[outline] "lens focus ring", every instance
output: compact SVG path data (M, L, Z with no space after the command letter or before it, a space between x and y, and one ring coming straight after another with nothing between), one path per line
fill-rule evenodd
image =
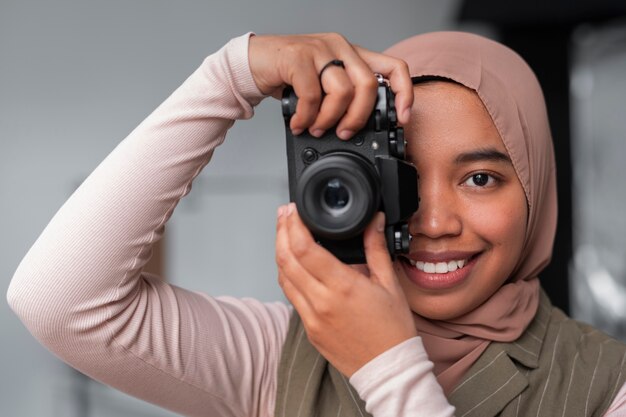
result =
M337 152L319 159L305 169L297 185L295 200L302 220L313 233L321 237L332 239L346 239L362 233L380 205L380 181L376 170L373 165L362 158L353 154Z

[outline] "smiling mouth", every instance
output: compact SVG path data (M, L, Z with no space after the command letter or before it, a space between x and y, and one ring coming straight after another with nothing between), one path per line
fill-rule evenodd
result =
M467 264L481 254L479 253L467 258L442 262L432 262L418 261L408 258L403 258L412 266L418 270L426 273L433 274L446 274L464 268Z

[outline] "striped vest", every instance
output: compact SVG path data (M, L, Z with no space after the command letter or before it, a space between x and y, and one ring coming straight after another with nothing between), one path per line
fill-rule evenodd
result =
M552 305L542 290L538 312L528 328L517 341L509 343L492 342L447 398L456 408L456 417L523 416L602 416L626 380L626 346L588 325L574 321ZM324 359L308 341L299 316L294 312L279 366L275 417L369 417L365 405L346 378Z

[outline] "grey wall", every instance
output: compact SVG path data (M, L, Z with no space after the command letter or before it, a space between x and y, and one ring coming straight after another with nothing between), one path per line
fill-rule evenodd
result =
M580 320L591 323L606 332L626 342L626 218L623 213L626 202L626 188L624 184L624 158L626 154L626 121L624 117L626 104L626 18L600 27L582 26L574 33L571 93L572 103L572 163L575 173L573 177L574 251L569 273L572 296L572 315Z
M365 47L378 51L401 39L422 32L454 28L451 22L457 6L457 0L399 1L350 0L341 2L324 0L306 2L302 0L156 1L0 0L0 286L5 292L15 269L40 232L76 187L116 145L200 64L203 58L223 45L228 39L252 30L261 33L287 33L337 31ZM166 229L168 257L167 276L171 282L192 289L218 294L247 295L267 300L281 299L273 258L274 220L276 207L287 200L282 121L277 101L267 100L258 107L255 119L235 125L226 142L196 181L190 195L181 202ZM36 343L3 301L0 305L0 414L4 416L68 417L172 415L81 378ZM234 273L225 275L233 257L237 260Z

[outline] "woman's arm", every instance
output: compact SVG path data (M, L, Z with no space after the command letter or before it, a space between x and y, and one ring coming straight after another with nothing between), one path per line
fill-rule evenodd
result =
M432 417L454 417L455 408L449 404L443 392L432 371L434 366L428 357L420 337L415 337L395 346L373 359L351 376L350 381L360 395L366 402L366 410L376 417L399 417L421 415Z
M252 300L214 299L170 285L142 270L152 253L152 245L161 238L166 223L180 199L190 191L192 181L209 161L213 152L235 120L252 117L254 106L264 97L255 85L248 64L248 35L233 40L216 54L212 55L168 98L108 155L56 214L20 264L11 282L8 294L9 303L35 337L58 357L93 378L135 396L185 415L256 416L272 413L276 363L284 340L290 310L283 304L266 305Z
M8 301L33 334L60 358L92 377L138 397L186 415L255 416L273 413L276 369L291 309L281 304L265 305L252 300L216 299L168 285L142 270L178 201L190 191L192 180L199 174L235 119L252 117L252 107L265 95L279 96L285 84L293 85L300 99L290 127L295 130L323 131L338 123L338 135L348 138L363 126L376 98L375 70L392 80L399 120L406 124L412 100L412 86L404 62L355 47L337 34L253 37L248 50L248 37L238 38L204 61L201 67L136 129L101 163L54 217L19 266L9 289ZM347 70L328 69L320 80L320 70L332 59L343 59Z

